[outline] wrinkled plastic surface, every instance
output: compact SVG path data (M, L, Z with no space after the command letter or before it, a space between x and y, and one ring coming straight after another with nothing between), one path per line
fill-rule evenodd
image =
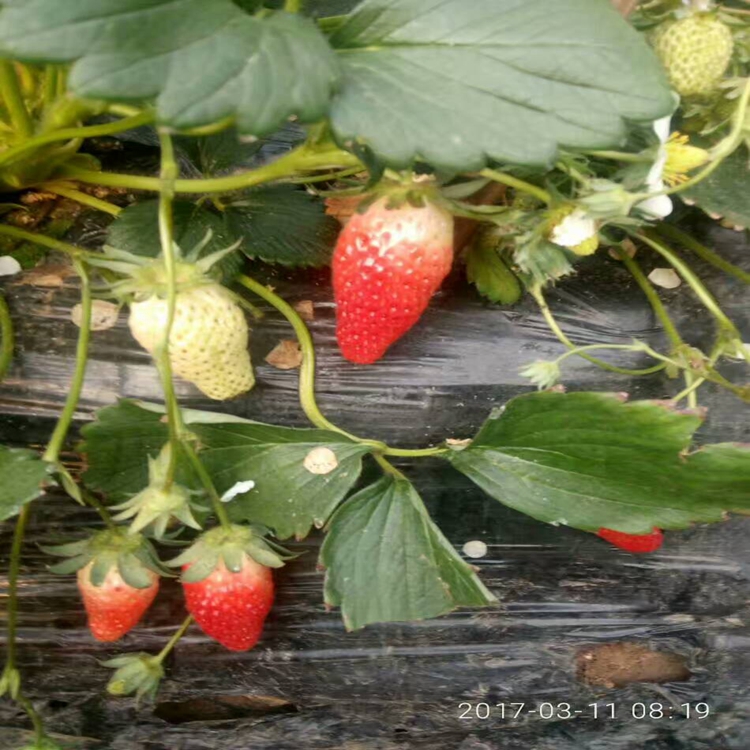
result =
M123 651L157 651L185 614L178 586L168 582L141 626L117 645L98 645L87 633L73 578L52 577L37 544L55 541L98 519L56 493L35 504L24 554L20 599L20 657L27 691L55 731L79 739L83 746L127 750L231 750L452 748L474 750L746 750L750 745L750 584L750 518L668 534L664 548L654 556L634 557L613 549L592 535L541 524L501 506L439 460L398 463L414 481L440 526L459 550L467 540L484 540L489 553L474 563L501 603L495 610L463 611L430 622L376 626L346 635L336 612L325 612L316 557L319 535L295 546L302 555L278 574L278 599L259 647L245 655L226 652L193 629L174 652L156 709L104 695L108 674L97 662ZM318 398L324 413L347 430L408 448L473 434L493 407L529 390L517 369L533 360L563 352L529 299L507 310L483 303L455 273L421 322L376 365L364 368L345 363L335 347L333 306L327 271L279 272L250 269L290 301L314 300L315 319L310 325L318 350ZM41 289L9 281L3 284L17 328L17 357L0 393L2 442L35 446L45 442L68 389L77 332L68 315L78 296L74 277L55 289ZM571 338L580 343L626 343L635 335L660 346L663 337L645 300L622 266L604 254L581 265L580 273L549 294L556 314ZM254 326L251 345L259 384L248 396L222 406L206 400L187 383L177 384L182 404L295 427L307 424L297 402L297 372L274 370L262 360L280 339L294 336L282 317L261 304L268 315ZM132 341L123 314L114 329L94 333L85 390L77 416L78 425L121 396L160 400L159 380L147 354ZM694 673L689 682L613 689L585 687L576 677L575 656L586 645L626 640L685 655ZM546 720L527 712L517 719L460 719L460 703L563 702L582 709L597 700L623 707L615 719ZM633 398L666 398L681 385L662 376L634 379L604 372L582 361L567 360L564 381L569 390L625 391ZM698 439L705 442L750 441L749 407L709 385L701 394L710 416ZM686 287L661 293L689 342L708 348L714 328ZM750 342L750 300L746 286L694 262ZM628 712L632 702L705 702L713 711L708 719L633 719ZM750 269L750 244L744 235L713 228L706 239L729 259ZM0 748L15 747L25 719L9 703L0 703ZM0 525L1 570L6 571L12 524ZM90 225L76 238L92 246L101 240L101 228ZM728 364L726 375L742 382L743 366Z

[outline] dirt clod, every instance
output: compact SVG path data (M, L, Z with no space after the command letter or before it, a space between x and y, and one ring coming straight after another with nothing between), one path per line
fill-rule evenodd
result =
M639 682L660 683L688 680L691 675L682 656L672 653L654 651L643 645L632 643L615 643L589 647L579 652L576 659L578 679L591 685L613 688Z

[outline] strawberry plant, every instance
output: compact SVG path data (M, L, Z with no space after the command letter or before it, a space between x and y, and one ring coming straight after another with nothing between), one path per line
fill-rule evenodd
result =
M670 531L750 512L750 454L745 444L692 445L704 417L698 395L708 382L741 404L750 402L750 385L727 378L725 360L750 360L747 338L689 264L694 255L747 285L750 275L668 219L680 198L740 231L749 225L750 12L734 3L652 0L625 18L602 0L364 0L335 16L321 3L210 0L0 0L0 188L6 196L0 234L5 253L28 267L49 251L64 254L80 280L81 306L75 369L64 408L44 451L0 445L0 522L15 525L8 573L6 662L0 692L20 702L34 723L36 748L54 746L27 696L16 664L17 596L22 544L31 509L54 484L100 515L102 526L45 551L64 558L54 570L77 577L93 638L112 642L137 625L158 593L160 577L180 575L188 616L159 654L127 654L110 660L112 695L155 696L169 654L192 623L230 650L248 650L258 642L274 596L273 569L296 563L280 544L322 530L323 599L339 609L347 628L436 617L460 607L494 607L497 599L438 528L398 459L446 461L495 500L537 520L590 533L630 553L656 552ZM339 347L356 376L408 336L453 268L460 267L488 304L512 305L528 294L567 351L554 361L529 362L522 371L535 391L498 405L475 436L427 447L397 447L345 431L315 401L315 343L299 312L256 276L264 264L331 268ZM545 297L592 255L608 253L630 273L663 327L669 345L574 343L561 327ZM94 303L102 298L127 309L130 332L158 369L164 397L161 405L125 399L104 408L81 431L86 470L78 478L61 459L85 382ZM259 399L247 341L263 322L258 301L284 316L299 340L299 402L312 427L293 429L179 405L174 379L186 380L211 401ZM621 394L564 391L564 365L572 356L630 377L665 374L674 382L665 401L631 401ZM701 352L676 326L643 264L655 258L690 289L716 331L713 348ZM33 215L35 202L64 199L111 219L103 249L68 243L62 228ZM91 140L112 137L158 147L158 175L104 170ZM12 314L1 300L2 375L13 365ZM268 159L268 138L282 133L290 148Z

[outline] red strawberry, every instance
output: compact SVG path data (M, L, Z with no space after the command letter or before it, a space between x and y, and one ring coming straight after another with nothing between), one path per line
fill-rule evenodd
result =
M220 526L201 535L190 548L168 564L173 567L182 567L182 583L188 610L205 633L232 651L245 651L253 647L260 638L265 620L272 606L274 597L274 583L270 568L284 565L277 549L250 527L233 525L226 527Z
M351 361L360 364L370 364L382 357L386 350L417 322L450 270L453 258L453 217L448 211L429 201L421 208L410 205L389 209L387 197L374 202L363 214L355 214L341 233L333 257L333 285L337 308L337 339L343 355Z
M237 573L230 572L221 560L212 573L197 583L182 582L187 608L203 631L228 649L235 651L245 651L251 649L260 640L265 620L272 606L274 598L274 585L271 570L245 555L241 570ZM185 570L191 566L185 565Z
M125 582L115 566L110 568L101 586L95 586L91 579L91 569L95 563L93 561L77 572L78 585L88 617L89 628L96 639L105 642L116 641L136 625L155 598L159 589L159 576L152 571L146 571L152 580L151 584L143 588L136 588Z
M601 528L597 533L598 536L621 549L633 553L647 553L654 552L662 546L663 540L663 532L655 527L652 533L644 535L634 535L605 528Z

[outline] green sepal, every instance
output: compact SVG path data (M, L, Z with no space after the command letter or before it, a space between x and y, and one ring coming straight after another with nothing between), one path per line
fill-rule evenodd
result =
M160 576L170 576L170 572L161 564L151 543L140 534L129 534L126 529L118 527L100 532L89 538L66 544L41 548L48 554L70 558L49 567L51 571L58 574L67 575L82 569L92 563L89 579L93 586L99 587L103 584L111 570L115 568L128 585L137 588L146 588L153 585L153 576L149 575L148 570Z
M164 675L164 670L158 658L146 653L139 653L117 657L102 664L103 666L116 669L109 681L107 687L107 692L114 696L125 696L135 694L138 702L143 696L153 699L156 695L160 682Z
M85 567L90 561L90 557L87 555L80 555L49 566L49 569L52 573L60 575L69 575Z
M149 571L145 568L134 554L130 553L123 553L118 556L117 565L119 574L128 585L136 589L146 588L153 584L153 576L149 575Z
M0 697L7 695L13 700L17 700L20 691L21 681L19 670L7 664L0 678Z
M265 567L278 568L284 566L284 560L289 557L286 551L263 538L262 533L266 530L248 526L232 525L227 528L217 527L201 535L192 546L167 564L171 567L190 566L182 573L182 581L186 583L195 583L204 579L213 572L221 559L226 567L233 572L239 572L242 568L244 554Z

